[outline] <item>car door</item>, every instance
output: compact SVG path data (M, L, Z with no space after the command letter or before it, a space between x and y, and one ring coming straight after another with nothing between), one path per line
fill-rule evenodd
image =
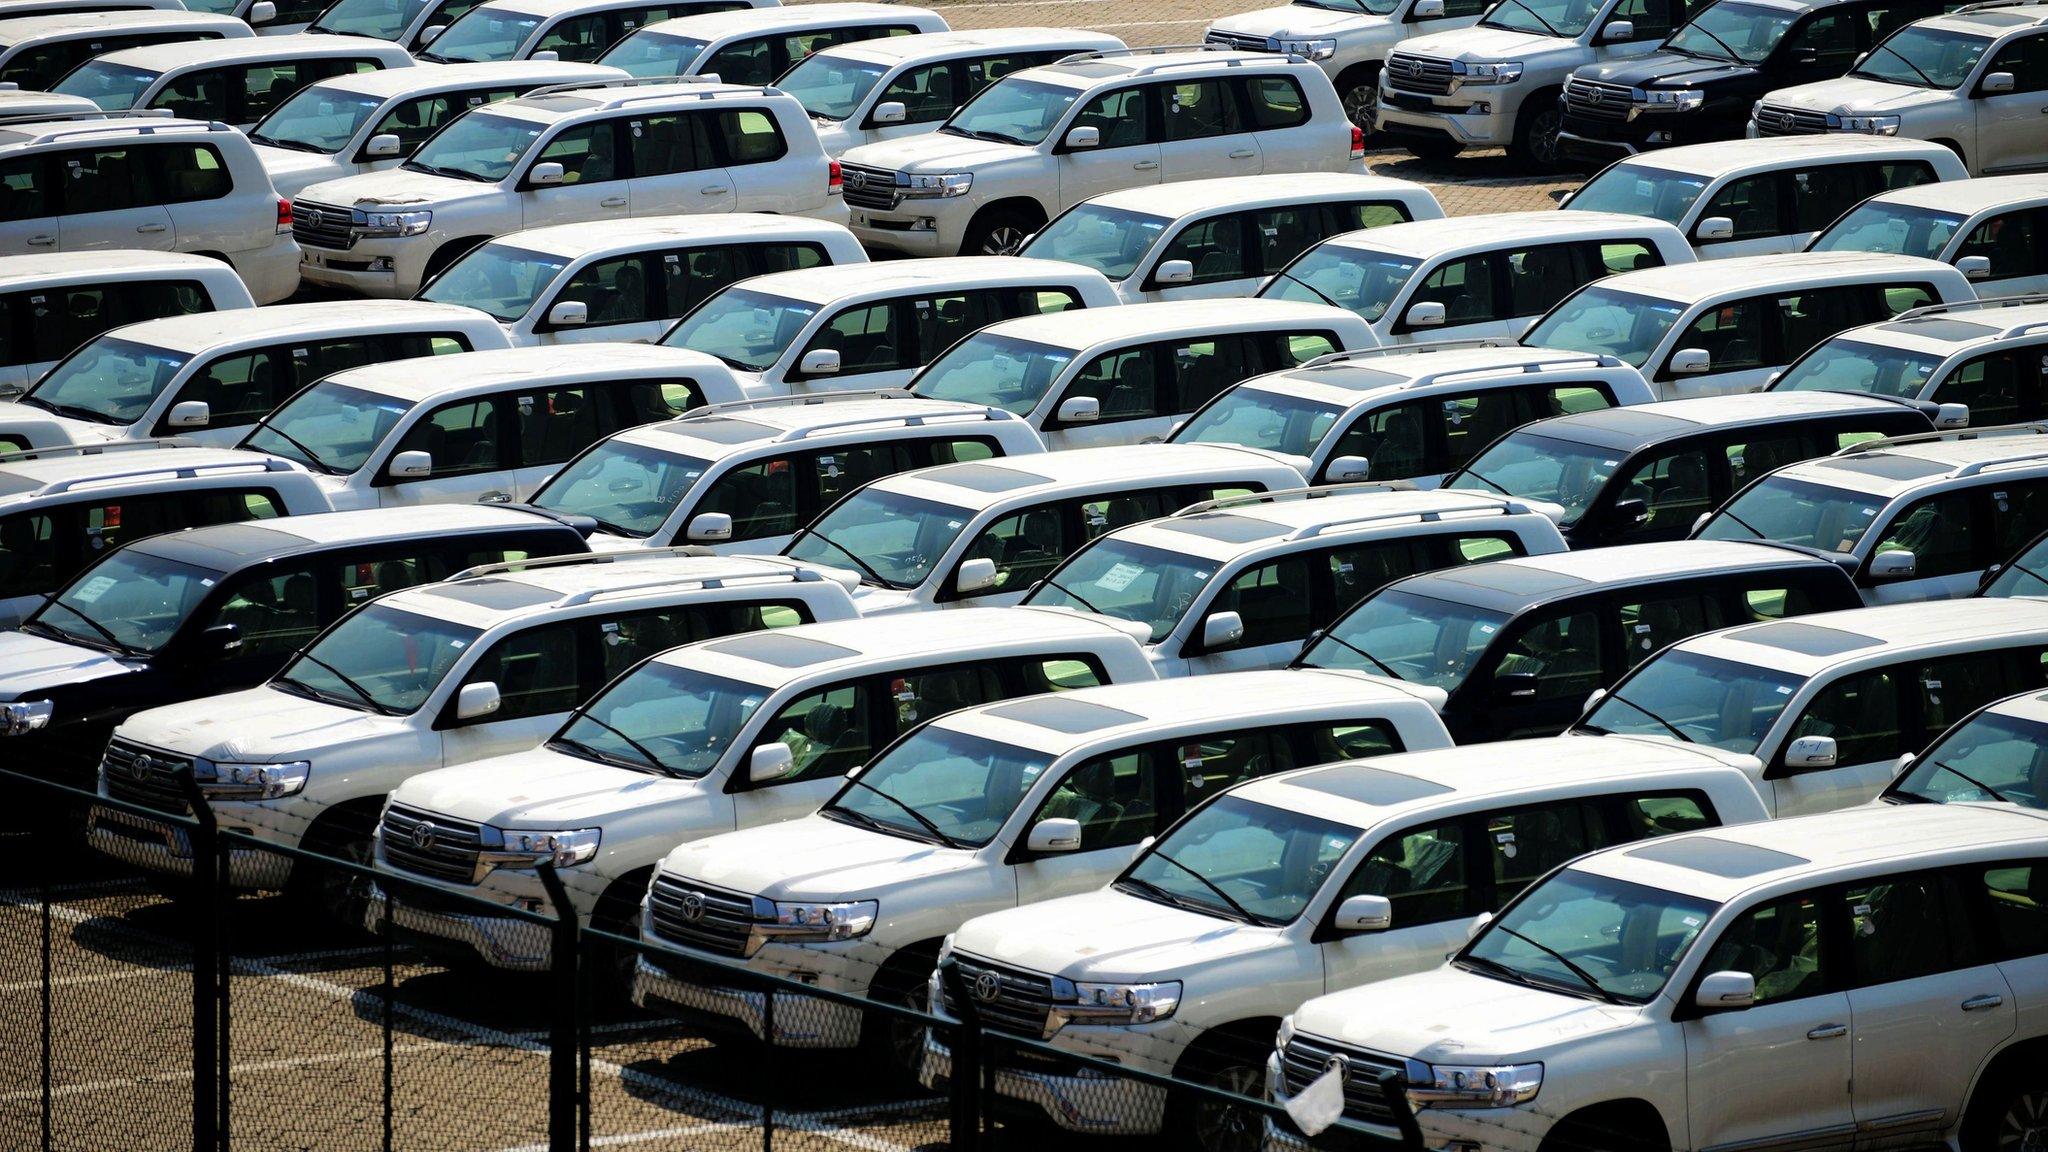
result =
M1100 193L1161 182L1161 147L1155 127L1156 111L1152 88L1147 85L1108 89L1085 101L1053 147L1059 167L1057 208L1062 209ZM1064 141L1076 127L1093 127L1099 132L1099 142L1095 148L1069 149Z
M459 688L448 693L439 722L443 763L450 766L536 747L559 727L565 715L586 697L596 677L586 666L597 658L594 620L579 619L536 624L494 640L463 676ZM457 719L454 708L462 687L484 683L496 685L501 703L494 712L468 720Z
M1765 779L1777 818L1846 808L1873 799L1894 774L1898 757L1921 746L1912 737L1904 710L1911 700L1901 689L1915 678L1915 664L1902 664L1843 674L1812 694L1770 757ZM1832 766L1806 767L1787 764L1782 750L1803 736L1827 736L1836 742L1836 760Z
M1248 296L1257 286L1258 266L1247 214L1233 212L1187 223L1159 249L1159 254L1143 284L1143 301ZM1193 274L1187 282L1169 285L1157 283L1158 267L1175 260L1187 261Z
M664 303L669 273L658 252L640 252L593 260L574 271L540 311L534 331L541 344L604 342L652 343L672 324ZM564 302L583 303L587 318L580 324L556 325L548 318L555 307Z
M1986 175L2048 166L2048 32L2032 31L2007 41L1981 69L1975 89L1974 103L1977 142L1976 173ZM1990 93L1983 90L1983 77L2002 72L2013 76L2013 88L2007 93Z
M1402 343L1456 339L1516 336L1520 327L1501 311L1505 301L1498 285L1503 264L1500 253L1484 252L1448 259L1432 267L1425 267L1409 278L1406 299L1400 299L1373 325L1389 342ZM1436 302L1445 307L1442 325L1421 326L1408 322L1417 303Z
M870 675L803 691L776 707L763 724L746 739L746 749L726 786L733 799L737 826L744 827L788 819L813 812L845 783L845 774L870 760L885 744L883 686ZM753 749L779 742L792 751L792 769L773 782L756 786L747 780L746 763Z
M1971 490L1956 490L1927 497L1903 505L1885 522L1867 529L1864 537L1872 542L1857 578L1867 604L1885 604L1964 597L1974 593L1981 570L1990 562L1988 549L1980 549L1980 503ZM1878 559L1890 556L1886 563L1897 563L1899 553L1911 553L1912 565L1906 576L1883 580L1871 575Z
M234 179L218 145L206 142L165 141L148 145L139 155L148 173L153 200L168 209L176 250L186 252L221 252L242 250L251 246L250 199L246 196L234 196Z
M1327 922L1318 934L1326 992L1433 968L1464 943L1483 900L1474 880L1484 869L1474 861L1484 859L1472 817L1448 817L1388 832L1369 849L1328 904L1332 911L1353 895L1384 895L1392 907L1392 927L1382 932L1336 935Z
M551 224L627 218L631 213L629 159L619 138L624 120L601 120L569 125L557 132L538 149L519 184L523 223L528 228ZM560 184L536 185L531 178L533 169L544 163L560 164L563 174Z
M2030 207L1994 214L1982 220L1961 242L1950 257L1951 263L1968 256L1981 256L1989 260L1989 271L1974 283L1980 296L2011 295L2048 291L2048 207ZM1973 423L1993 423L1973 418ZM2044 130L2048 130L2048 118L2044 118Z
M789 154L790 147L782 127L773 112L765 108L728 108L713 112L698 112L731 187L731 210L776 213L801 213L815 208L818 184L827 178L826 168L775 163ZM715 196L705 190L713 185L708 178L699 188L699 196Z
M1262 156L1256 136L1242 118L1235 85L1222 76L1153 85L1150 96L1161 116L1160 153L1162 182L1258 174Z
M1178 631L1184 631L1183 651L1189 675L1282 667L1299 651L1302 642L1313 628L1312 591L1318 553L1301 552L1256 564L1215 582L1206 603L1198 603ZM1234 641L1212 649L1201 644L1206 619L1223 612L1236 612L1242 623L1242 635Z
M1612 626L1595 600L1581 599L1546 607L1512 624L1505 639L1488 649L1499 654L1491 669L1477 668L1460 689L1461 743L1469 730L1473 739L1505 739L1556 734L1575 721L1590 693L1603 685L1606 671L1615 662L1609 655L1608 633Z
M272 675L290 655L313 638L323 625L340 613L333 580L337 560L307 557L260 565L228 579L209 601L208 610L187 623L180 635L196 638L203 652L196 667L180 677L180 698L190 698L250 686ZM234 632L217 647L204 639L209 630L232 625Z
M388 450L371 458L379 473L371 479L381 507L435 503L512 502L517 484L511 472L518 459L517 431L519 420L514 397L507 393L452 401L410 416L409 426L400 434L387 437ZM431 461L430 473L423 477L393 477L388 469L399 454L412 451L427 452Z
M682 212L731 212L736 201L731 177L716 158L704 115L693 112L673 112L635 117L625 121L632 161L630 188L634 215L658 215Z
M1713 192L1696 211L1689 236L1700 260L1793 251L1796 245L1788 234L1787 212L1783 206L1787 186L1783 171L1768 171L1730 179ZM1727 220L1730 231L1725 239L1702 241L1698 235L1702 226L1709 220Z
M63 183L59 179L59 172L68 170L56 161L60 154L41 153L0 161L0 254L16 255L59 250Z
M1129 864L1142 842L1164 828L1178 809L1178 789L1168 774L1174 770L1165 747L1147 746L1099 755L1066 768L1020 828L1009 858L1015 868L1018 904L1028 904L1087 891L1102 885ZM1081 845L1078 851L1034 856L1021 847L1029 829L1050 818L1075 819L1081 826Z
M979 59L950 61L902 69L889 79L871 105L860 127L864 143L924 133L943 121L971 95L986 86L987 61ZM905 114L900 121L884 124L873 121L873 108L891 102L904 104Z
M2039 419L2048 412L2048 340L2038 340L1980 355L1959 363L1938 381L1926 398L1936 403L1961 403L1969 407L1972 425L1991 426Z
M1046 576L1083 542L1077 501L1041 503L995 519L963 550L954 568L970 559L987 558L994 562L997 570L994 582L982 590L964 595L953 593L953 575L949 573L937 602L942 606L1007 606L1019 602L1034 583Z
M613 410L603 394L614 385L604 382L554 383L536 380L532 386L499 395L500 411L509 409L518 423L516 468L509 478L514 501L529 499L561 465L618 427Z
M119 249L175 250L177 237L169 208L156 198L151 187L149 161L153 150L130 140L102 145L61 150L55 155L56 173L64 188L63 214L57 222L63 251Z

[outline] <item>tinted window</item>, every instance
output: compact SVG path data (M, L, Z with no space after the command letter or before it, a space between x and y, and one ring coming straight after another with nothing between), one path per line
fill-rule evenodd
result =
M55 216L56 210L51 177L46 157L38 156L0 162L0 221L12 222Z
M623 175L618 165L615 125L609 121L570 127L557 134L540 152L535 164L550 162L561 164L563 171L562 185L569 185L617 179Z
M505 455L503 430L513 417L505 397L486 397L442 406L414 424L395 451L426 451L432 458L431 478L495 471L512 466Z
M2007 278L2048 274L2048 208L2031 208L1994 216L1972 230L1955 252L1955 257L1982 256L1990 261L1989 281Z
M1082 833L1081 852L1133 845L1158 831L1160 813L1157 774L1153 756L1142 750L1090 760L1069 772L1047 799L1034 819L1069 818L1079 821Z
M1230 135L1244 130L1230 95L1231 86L1221 78L1160 86L1155 95L1161 102L1164 118L1164 139L1168 142Z
M1763 1004L1813 995L1828 990L1829 980L1822 970L1820 899L1807 893L1762 904L1739 917L1720 935L1700 968L1701 972L1738 971L1750 973L1755 982L1756 1003Z
M628 122L634 175L644 177L694 171L718 166L705 131L705 118L696 114L677 113L632 120Z
M206 627L235 625L238 643L224 654L223 658L233 660L281 656L298 649L319 630L318 586L313 572L304 570L260 575L237 582Z
M1386 895L1392 906L1394 923L1413 927L1472 915L1473 902L1467 881L1464 823L1454 821L1394 835L1378 843L1346 884L1338 900L1360 894Z
M782 133L773 116L766 111L741 109L717 112L712 136L723 144L725 164L738 165L770 162L783 157L787 149Z
M1429 274L1411 298L1409 306L1422 301L1434 301L1444 304L1447 325L1480 323L1498 318L1494 289L1494 258L1489 253L1448 261Z
M1871 986L1935 974L1975 964L1975 939L1954 883L1944 874L1927 872L1894 876L1851 885L1841 898L1849 923L1849 957L1856 986Z
M1526 674L1534 677L1534 695L1524 698L1538 702L1557 700L1582 700L1603 683L1599 616L1589 609L1543 618L1525 628L1508 647L1494 672L1498 676Z
M874 750L871 693L865 684L846 684L807 695L788 704L764 725L756 745L781 742L793 751L794 770L779 783L843 776L847 771L868 761Z
M133 280L18 292L0 296L0 363L13 364L53 361L112 328L156 318L212 311L212 302L203 287L194 282Z
M1253 77L1246 82L1246 113L1250 126L1261 131L1294 127L1306 123L1309 118L1305 94L1293 78L1285 76Z
M1837 745L1837 762L1842 765L1862 764L1895 758L1909 749L1903 746L1896 672L1884 669L1846 676L1820 691L1795 723L1786 742L1805 736L1833 737Z
M1106 148L1144 144L1150 139L1147 111L1147 89L1134 87L1103 93L1083 106L1072 122L1072 127L1095 127L1099 133L1099 147Z
M1159 261L1184 260L1192 264L1194 285L1244 278L1254 273L1248 269L1244 216L1230 215L1199 222L1181 230L1163 249Z
M463 683L495 682L501 697L500 708L480 721L490 723L567 711L581 701L583 685L579 684L578 636L586 627L583 622L573 621L536 627L499 640L474 666Z

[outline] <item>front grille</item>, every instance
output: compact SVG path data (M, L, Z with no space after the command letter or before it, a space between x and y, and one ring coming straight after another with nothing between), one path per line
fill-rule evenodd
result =
M1399 1074L1404 1071L1403 1063L1388 1057L1333 1045L1323 1041L1297 1036L1283 1050L1283 1072L1288 1096L1297 1095L1329 1070L1331 1063L1341 1054L1348 1063L1349 1071L1344 1083L1345 1115L1353 1119L1376 1124L1392 1124L1392 1111L1377 1080L1384 1071L1392 1070Z
M1827 132L1827 117L1825 113L1764 104L1758 107L1753 115L1760 135L1773 136L1815 134Z
M1265 52L1270 50L1269 41L1264 37L1253 36L1213 29L1209 29L1203 38L1205 43L1242 51Z
M380 828L384 860L396 869L450 883L474 884L482 841L481 825L395 804L387 809Z
M356 240L352 230L352 212L349 208L299 201L293 204L292 227L294 240L301 245L330 250L349 250Z
M114 740L106 749L100 766L107 797L171 814L190 815L192 810L177 774L192 767L190 758L155 751L126 741Z
M1383 68L1388 88L1431 95L1446 95L1453 87L1454 71L1450 61L1396 52L1391 54Z
M1049 977L972 958L955 956L954 963L966 994L972 1001L971 1008L984 1024L1035 1039L1045 1036L1053 999L1052 981ZM962 1007L954 1002L950 990L943 981L947 1010L957 1016L964 1015Z
M1626 122L1637 114L1632 87L1573 78L1566 84L1564 94L1565 110L1567 114L1605 122Z
M842 195L849 206L867 209L892 210L900 203L896 175L893 171L860 165L842 164Z
M758 921L753 898L662 874L656 877L650 892L650 925L655 936L675 944L731 956L747 956L754 926Z

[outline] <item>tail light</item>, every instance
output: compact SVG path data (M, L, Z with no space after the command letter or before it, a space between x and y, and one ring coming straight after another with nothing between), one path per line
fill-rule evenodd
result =
M290 200L280 197L277 202L276 229L277 234L286 234L291 232L293 226L292 205Z
M1351 137L1350 158L1356 160L1363 159L1365 154L1364 133L1363 129L1354 124L1351 128Z
M829 160L828 180L828 195L839 194L843 193L843 176L840 163L837 159Z

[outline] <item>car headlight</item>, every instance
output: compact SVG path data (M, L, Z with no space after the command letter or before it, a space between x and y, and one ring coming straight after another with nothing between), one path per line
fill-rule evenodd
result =
M10 703L0 707L0 735L17 735L43 728L50 722L54 711L53 701L39 701Z
M533 868L543 861L550 861L558 868L573 866L587 862L595 857L601 839L601 828L563 830L505 829L486 829L487 848L482 856L498 867ZM495 845L488 844L494 835L500 842Z
M1412 1106L1419 1108L1430 1105L1461 1107L1508 1107L1525 1103L1537 1096L1542 1082L1543 1065L1539 1063L1484 1066L1452 1065L1432 1065L1427 1067L1431 1078L1427 1083L1407 1085L1406 1094Z
M1642 91L1642 100L1649 111L1657 112L1666 111L1689 112L1699 108L1704 104L1705 95L1702 91L1688 89L1668 90L1653 90Z
M1311 60L1322 60L1334 57L1336 49L1336 42L1334 38L1310 39L1268 38L1268 47L1275 52L1295 55Z
M937 964L942 967L952 956L956 934L948 933L942 939L941 946L938 953Z
M1276 1049L1284 1050L1294 1037L1295 1029L1294 1017L1290 1014L1282 1017L1276 1037L1275 1044Z
M951 174L908 174L907 179L908 183L902 190L905 196L915 198L946 198L964 195L970 190L973 178L971 173L955 173Z
M421 235L429 231L433 212L429 210L388 212L376 211L360 211L355 213L354 227L359 234L369 236L407 237Z
M310 774L310 762L303 760L275 763L221 762L194 759L194 775L201 792L210 799L234 801L271 800L293 795L302 791Z
M1830 113L1827 117L1826 123L1829 130L1889 136L1897 135L1901 127L1901 117L1897 115L1852 115L1846 116Z
M774 922L769 934L784 942L815 943L837 942L861 936L871 930L878 918L878 902L870 900L838 902L773 902Z
M1523 63L1516 61L1500 61L1476 63L1454 63L1453 69L1463 83L1474 84L1506 84L1518 81L1523 74Z
M1053 982L1054 1004L1047 1028L1053 1032L1066 1023L1134 1025L1166 1019L1176 1011L1182 992L1182 983L1178 981L1147 983L1106 983L1078 982L1057 978Z

